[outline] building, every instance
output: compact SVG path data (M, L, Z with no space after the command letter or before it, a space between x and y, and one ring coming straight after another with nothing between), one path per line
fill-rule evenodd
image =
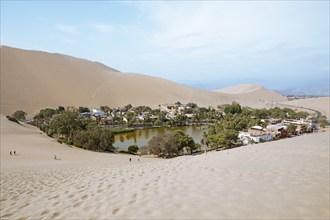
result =
M99 109L92 109L92 115L96 117L104 117L105 116L105 112Z
M242 141L243 145L246 145L252 142L257 143L259 143L261 141L269 141L273 139L273 136L270 134L257 135L253 135L248 132L239 132L238 138Z
M295 125L296 127L296 134L298 135L303 134L309 131L311 132L312 131L318 128L317 127L311 120L300 119L300 120L291 119L287 119L283 121L283 124L288 126L289 125Z
M243 145L246 145L252 142L257 143L258 143L261 141L269 141L273 139L273 135L268 132L267 130L260 126L253 126L247 131L249 132L239 132L238 138L242 141Z
M263 135L268 133L267 130L260 126L255 126L251 127L248 131L248 133L249 133L254 136L258 136Z

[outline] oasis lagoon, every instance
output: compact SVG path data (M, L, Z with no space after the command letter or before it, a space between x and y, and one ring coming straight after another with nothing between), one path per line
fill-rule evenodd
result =
M147 146L148 142L152 137L160 135L163 135L167 133L171 133L177 131L181 131L190 136L194 139L195 143L197 143L201 144L201 141L203 137L203 133L208 131L206 126L199 127L197 126L185 126L183 127L169 127L153 128L137 129L131 132L118 134L115 135L115 142L113 146L119 149L126 150L131 145L138 145L139 149L140 148L144 146Z

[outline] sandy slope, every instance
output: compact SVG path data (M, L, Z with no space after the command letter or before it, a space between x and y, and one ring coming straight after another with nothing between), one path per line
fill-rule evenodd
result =
M141 105L147 105L152 107L156 107L160 104L167 103L175 103L177 100L183 103L194 102L201 106L215 106L222 104L230 103L235 100L240 102L245 105L254 106L266 106L272 98L282 102L285 98L277 94L277 96L263 88L249 93L239 94L205 91L186 87L164 79L139 74L129 73L122 73L99 63L59 54L53 54L37 51L29 51L3 46L1 48L1 113L6 115L20 109L29 113L27 114L33 115L41 109L47 107L56 108L59 106L86 106L91 108L103 105L107 105L111 107L123 106L129 104L134 106Z
M273 102L280 102L287 101L287 98L273 91L266 89L260 85L256 84L242 84L240 85L234 86L218 90L216 90L216 92L220 92L224 94L230 94L234 96L235 101L236 101L243 105L256 108L268 108L273 107Z
M300 99L291 101L283 102L283 104L285 104L303 107L306 108L314 109L319 111L323 114L329 119L330 119L330 97L318 97L320 98L316 98Z
M34 129L27 126L19 126L1 117L1 219L120 219L264 219L329 219L329 132L309 135L273 142L195 156L189 156L168 160L150 159L144 158L138 163L135 157L130 164L127 156L121 156L90 152L68 147L52 141ZM16 149L18 153L16 156L9 156L8 151ZM61 160L53 160L53 154L58 154Z
M241 94L254 92L259 90L263 88L261 85L255 84L241 84L239 85L233 86L217 90L215 91L220 92L232 94Z

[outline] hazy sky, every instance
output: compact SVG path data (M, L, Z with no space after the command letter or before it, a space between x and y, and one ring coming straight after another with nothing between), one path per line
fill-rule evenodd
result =
M142 1L138 2L94 1L45 1L1 1L1 44L14 47L66 54L101 62L120 71L141 73L165 78L179 83L211 89L219 88L240 83L257 83L269 88L284 88L310 84L329 83L329 1L216 1L202 2L194 1L166 2Z

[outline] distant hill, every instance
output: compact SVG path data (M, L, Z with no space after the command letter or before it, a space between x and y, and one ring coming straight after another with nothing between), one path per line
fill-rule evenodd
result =
M272 102L280 102L285 101L288 99L287 98L280 94L274 91L269 90L257 84L241 84L236 86L228 87L223 89L215 90L215 92L218 92L224 94L231 94L235 96L235 100L243 105L245 105L253 107L263 107L263 105L272 106ZM256 100L253 103L252 100Z
M303 88L294 88L282 90L278 90L277 92L283 95L288 96L330 96L329 84L325 85L326 84L320 84L316 86L314 86L314 85L302 87Z
M134 106L141 105L148 105L152 107L156 107L160 104L167 103L172 103L179 101L183 103L194 102L201 106L216 106L221 104L230 103L235 100L241 102L245 105L256 106L272 99L277 100L286 100L283 96L261 88L250 93L229 93L228 90L214 92L195 89L175 83L165 79L133 73L124 73L100 63L60 54L25 50L2 46L1 49L1 114L10 114L19 109L26 111L30 114L34 114L42 108L49 107L56 108L59 106L84 106L92 108L106 105L111 107L122 106L129 104Z

